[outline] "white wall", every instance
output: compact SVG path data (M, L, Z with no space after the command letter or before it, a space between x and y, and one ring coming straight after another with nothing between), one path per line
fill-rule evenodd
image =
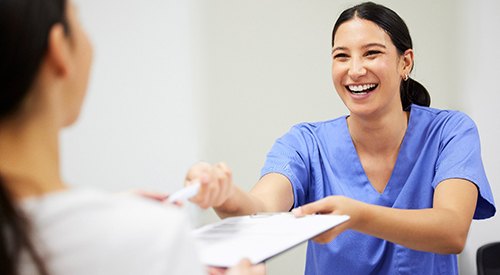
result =
M160 191L172 191L181 187L187 168L199 158L196 103L194 95L193 74L195 61L192 49L195 45L193 28L196 18L191 1L160 0L137 1L131 0L76 0L82 22L94 44L94 61L88 94L81 116L77 124L63 133L62 163L64 177L71 184L79 186L94 186L114 191L135 188L141 188Z
M82 20L95 44L95 60L89 93L79 123L63 134L63 170L65 178L73 185L92 185L115 191L136 187L170 192L180 186L186 169L196 160L225 161L233 168L235 181L247 190L256 182L267 152L275 140L297 122L329 119L347 113L331 85L330 68L330 36L333 23L341 11L360 1L302 0L151 0L145 1L119 0L77 0ZM490 181L495 192L500 189L495 140L500 131L496 102L500 97L494 80L499 74L496 47L499 43L495 27L500 25L495 16L500 9L494 0L474 1L412 1L384 0L379 2L396 10L407 22L414 41L416 64L413 76L431 91L433 107L461 109L470 114L479 126L483 144L484 159ZM499 225L497 219L473 223L467 247L460 259L462 274L475 274L475 249L482 243L498 239ZM305 245L269 261L269 274L303 274ZM199 225L216 219L211 211L203 211Z
M500 57L498 50L500 43L499 31L500 21L498 14L500 10L500 2L493 0L484 0L480 1L463 1L460 11L461 19L458 28L461 34L461 39L457 42L458 50L456 57L461 72L455 77L460 89L459 97L464 110L475 120L480 132L484 165L490 182L497 205L500 201L500 174L499 165L500 161L498 141L500 134L500 110L498 106L500 99L500 88L497 84L500 74ZM494 218L486 220L473 222L469 235L467 247L460 256L460 268L463 274L476 274L475 261L476 251L478 247L489 242L500 241L500 221L497 214Z

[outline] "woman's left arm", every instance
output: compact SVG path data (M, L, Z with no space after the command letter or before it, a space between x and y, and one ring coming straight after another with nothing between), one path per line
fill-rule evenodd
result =
M323 243L330 241L346 229L351 229L399 244L412 249L443 254L459 254L464 248L471 222L475 211L478 193L476 185L469 181L461 179L448 179L437 185L434 195L432 208L424 209L398 209L368 204L345 197L339 196L331 196L293 210L297 216L315 213L345 214L351 217L349 221L315 238L315 241Z

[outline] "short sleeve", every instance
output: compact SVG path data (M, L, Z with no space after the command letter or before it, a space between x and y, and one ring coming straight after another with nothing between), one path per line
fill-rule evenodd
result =
M308 195L310 171L310 156L308 149L313 139L308 133L306 125L300 124L291 128L291 130L283 136L276 140L267 156L264 166L261 171L261 176L271 173L278 173L283 175L289 179L292 185L294 196L294 207L304 204Z
M440 151L436 165L433 183L434 188L441 182L447 179L454 178L459 178L468 180L472 182L477 186L479 193L476 208L474 215L474 219L483 219L488 218L494 215L496 211L492 194L491 189L486 176L481 157L481 152L479 135L475 124L469 117L462 113L458 112L454 112L444 123L439 151Z

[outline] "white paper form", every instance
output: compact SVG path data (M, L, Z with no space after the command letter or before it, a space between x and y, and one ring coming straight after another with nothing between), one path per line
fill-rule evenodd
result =
M342 215L310 215L297 218L290 212L255 215L227 218L215 223L204 226L192 232L195 238L202 263L206 265L220 267L227 267L236 265L241 259L247 258L254 264L262 262L326 231L348 220L350 216Z

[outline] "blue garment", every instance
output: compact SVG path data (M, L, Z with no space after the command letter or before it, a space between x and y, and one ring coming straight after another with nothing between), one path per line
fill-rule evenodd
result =
M295 207L332 195L341 195L372 204L403 209L420 209L432 207L434 190L439 183L446 179L453 178L467 179L477 185L479 193L474 219L483 219L493 216L496 211L491 190L485 174L481 158L479 136L474 122L465 114L455 111L446 111L412 105L407 129L390 179L383 193L377 192L368 180L361 164L349 133L345 116L330 121L298 124L276 141L268 155L261 174L278 173L285 175L290 181L293 187ZM319 244L309 241L307 251L306 274L458 274L457 255L444 255L414 250L377 238L348 229L329 244Z

